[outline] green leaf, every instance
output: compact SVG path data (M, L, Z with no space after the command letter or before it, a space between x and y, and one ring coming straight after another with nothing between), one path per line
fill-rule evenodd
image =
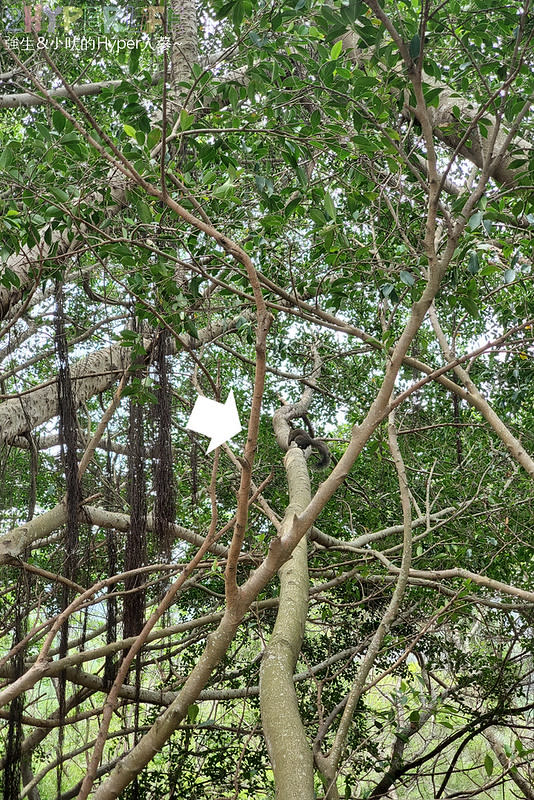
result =
M55 109L52 114L52 119L53 125L56 130L61 133L65 127L66 119L64 115L57 109Z
M426 104L430 107L439 107L439 96L444 90L443 86L438 87L433 87L428 89L427 90L425 86L424 95Z
M490 265L483 267L480 273L484 277L492 275L497 273L501 271L500 267L499 267L495 265Z
M188 332L191 337L195 339L199 339L199 334L197 329L194 323L191 319L186 319L184 323L184 329Z
M483 215L482 211L477 211L469 219L467 224L467 228L471 231L477 228L480 224L482 220Z
M280 229L284 223L284 219L281 215L275 214L266 214L261 220L261 225L267 232L271 232Z
M416 280L414 276L409 272L405 270L401 270L400 273L400 278L402 282L409 286L413 286L415 284Z
M130 74L134 74L137 73L139 66L139 57L140 51L138 48L134 48L129 52L128 69Z
M125 132L129 137L134 138L136 137L136 130L131 126L127 124L123 124L123 128Z
M324 200L324 207L326 212L331 219L335 221L336 219L336 211L333 199L329 193L325 193Z
M230 2L225 3L217 12L215 15L215 19L222 19L227 16L230 10L232 9L236 2L236 0L230 0Z
M238 331L244 327L250 327L250 321L245 318L246 317L240 316L236 318L235 324L236 328Z
M337 60L341 53L343 48L343 44L341 39L335 43L331 49L330 56L329 55L330 60Z
M180 126L181 130L188 130L192 125L195 119L195 117L187 112L185 109L182 109L180 113Z
M69 200L69 195L59 187L50 187L49 191L56 200L63 203L67 203Z
M410 42L409 47L409 51L411 58L415 60L419 57L421 50L421 40L419 34L416 34Z
M20 286L20 280L17 274L10 269L7 265L2 271L0 279L0 283L8 289L12 287L19 288Z
M322 66L320 70L320 74L326 86L330 86L333 85L333 80L336 67L335 63L332 61L328 61Z
M309 211L309 215L312 220L318 225L322 227L326 224L326 219L324 215L320 210L312 207Z
M513 269L507 269L504 273L504 280L506 284L509 284L513 282L516 278L516 271Z
M286 218L290 217L292 213L299 205L302 199L302 195L299 193L296 197L289 201L284 208L284 214Z
M475 302L472 298L464 295L459 297L459 301L466 311L473 317L478 318L479 316L479 311L478 307Z
M478 255L475 251L471 251L469 257L468 271L473 275L477 273L480 269L480 265Z
M509 169L513 170L518 169L524 167L528 163L528 159L524 158L518 158L510 161L508 165L507 165Z
M195 704L193 704L188 707L187 711L187 715L190 722L194 723L199 713L199 706Z
M398 302L399 298L394 285L389 283L381 286L380 290L382 294L385 298L388 298L394 303Z
M158 128L153 128L147 136L147 145L150 149L154 148L156 144L160 141L162 131Z
M234 6L232 12L232 20L234 24L235 28L239 28L243 20L244 16L244 4L239 0Z
M40 138L44 141L50 141L51 137L49 127L39 122L35 121L33 124L35 129L37 130L40 135Z
M234 184L231 181L229 177L222 186L216 187L213 191L213 195L219 199L223 199L227 197L232 192Z
M258 48L262 48L266 41L264 38L259 36L256 31L249 31L248 36L251 42Z
M321 114L319 110L315 109L312 113L310 117L310 125L315 128L319 126L321 122Z
M139 216L142 222L148 224L153 221L152 213L150 208L143 200L139 200L136 205Z
M6 168L10 166L14 159L14 154L12 145L8 144L4 149L0 157L0 168Z
M347 24L353 24L358 17L358 16L365 12L365 8L362 8L361 0L349 0L348 6L342 6L340 10L341 15Z
M490 776L492 775L494 767L494 763L491 754L487 753L485 757L484 762L484 767L487 775Z

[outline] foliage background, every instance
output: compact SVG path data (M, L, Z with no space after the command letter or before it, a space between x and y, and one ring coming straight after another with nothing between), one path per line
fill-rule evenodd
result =
M249 2L185 3L167 9L168 30L112 32L145 46L113 53L38 47L7 26L2 35L1 240L2 245L0 379L2 626L0 674L11 706L2 717L4 795L71 798L79 793L121 656L209 533L227 527L191 573L136 658L118 697L95 779L101 797L112 796L115 763L152 732L204 656L207 637L230 612L228 567L237 509L249 506L236 574L240 585L269 561L277 524L294 498L282 459L288 430L272 425L278 410L304 407L331 450L333 475L311 472L312 493L321 485L331 498L314 511L307 547L310 587L306 633L294 672L301 722L315 757L315 793L331 797L451 797L532 797L532 459L532 113L532 13L529 4L470 3ZM140 761L121 797L273 797L276 784L262 730L258 689L261 658L276 619L280 589L276 578L265 584L180 722L145 767ZM214 459L186 424L198 392L224 400L232 387L245 424L257 394L261 315L249 261L271 318L257 444L248 493L242 495L246 430ZM372 417L396 362L396 425L412 509L413 555L402 603L364 677L363 663L388 608L401 566L403 521L398 477L386 427L389 391L379 418ZM351 688L363 676L364 685L332 779L325 765ZM58 616L84 589L117 576L70 614L45 653L46 667L34 682L36 658ZM80 460L114 395L117 403L77 489L71 457ZM416 382L446 365L445 379Z

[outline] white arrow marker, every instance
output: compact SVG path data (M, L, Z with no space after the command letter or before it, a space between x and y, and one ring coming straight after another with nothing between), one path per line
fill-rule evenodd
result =
M187 424L186 428L207 436L211 438L207 453L219 446L239 433L242 428L240 422L233 391L230 391L226 403L223 404L202 396L198 396Z

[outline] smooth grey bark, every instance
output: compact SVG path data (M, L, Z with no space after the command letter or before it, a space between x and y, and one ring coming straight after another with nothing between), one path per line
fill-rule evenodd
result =
M260 705L263 731L273 769L277 800L314 800L314 774L312 753L300 715L294 683L294 672L303 639L309 599L309 580L307 560L307 539L305 535L295 548L289 560L282 565L278 573L280 581L279 607L271 638L265 649L260 671ZM290 448L285 457L290 499L282 526L290 523L308 504L311 498L310 480L303 452L295 446Z
M10 559L18 558L31 543L43 539L66 523L67 515L65 504L61 503L48 511L44 512L23 525L13 529L0 538L0 564L9 563Z
M20 557L27 548L44 539L67 522L67 511L64 503L58 503L54 508L39 515L23 525L13 529L0 538L0 564L7 563L13 558ZM126 532L130 525L130 515L87 505L80 510L80 521L104 528ZM171 527L173 536L177 539L186 541L196 546L201 546L204 542L204 536L174 523ZM222 557L227 556L227 548L214 542L208 550ZM151 513L147 518L147 530L154 530L154 519Z
M11 398L0 403L0 444L12 443L15 438L32 430L39 425L58 415L58 407L56 378L54 378L24 394ZM118 343L94 352L87 357L73 363L71 367L71 375L75 397L75 402L79 405L91 397L112 387L124 371L129 366L131 355L129 348L123 348ZM215 339L224 333L235 329L236 325L235 319L214 321L198 332L198 339L184 333L178 337L170 352L175 354L182 344L186 350L195 349ZM148 338L144 343L147 348L150 344Z
M9 443L11 439L27 432L58 414L58 396L56 378L49 382L17 397L4 401L0 406L0 444ZM127 349L115 344L92 353L88 356L72 364L71 375L76 405L80 405L94 395L104 391L114 384L128 366L130 357Z
M179 22L173 31L173 41L171 75L172 100L175 105L185 90L179 83L190 79L192 74L192 67L194 63L199 63L198 40L198 24L196 8L194 0L171 0L172 11L179 17Z
M25 92L14 94L5 94L0 96L0 108L7 108L30 107L41 105L45 102L44 98L31 92ZM72 88L77 97L88 96L93 96L98 94L105 88L113 88L119 86L123 80L114 80L112 81L104 81L96 83L82 84ZM50 90L50 95L56 99L61 98L68 98L68 91L64 88Z

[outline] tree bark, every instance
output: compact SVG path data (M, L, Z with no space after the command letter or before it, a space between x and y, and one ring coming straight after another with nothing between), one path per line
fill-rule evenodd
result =
M312 754L300 715L293 677L304 634L304 630L308 607L309 583L307 560L307 536L300 540L291 557L279 570L280 588L280 604L270 642L265 649L260 671L260 705L263 730L273 769L277 800L314 800L314 775ZM311 497L309 476L303 452L293 446L284 457L288 476L290 499L282 525L291 524L293 517L306 507Z

